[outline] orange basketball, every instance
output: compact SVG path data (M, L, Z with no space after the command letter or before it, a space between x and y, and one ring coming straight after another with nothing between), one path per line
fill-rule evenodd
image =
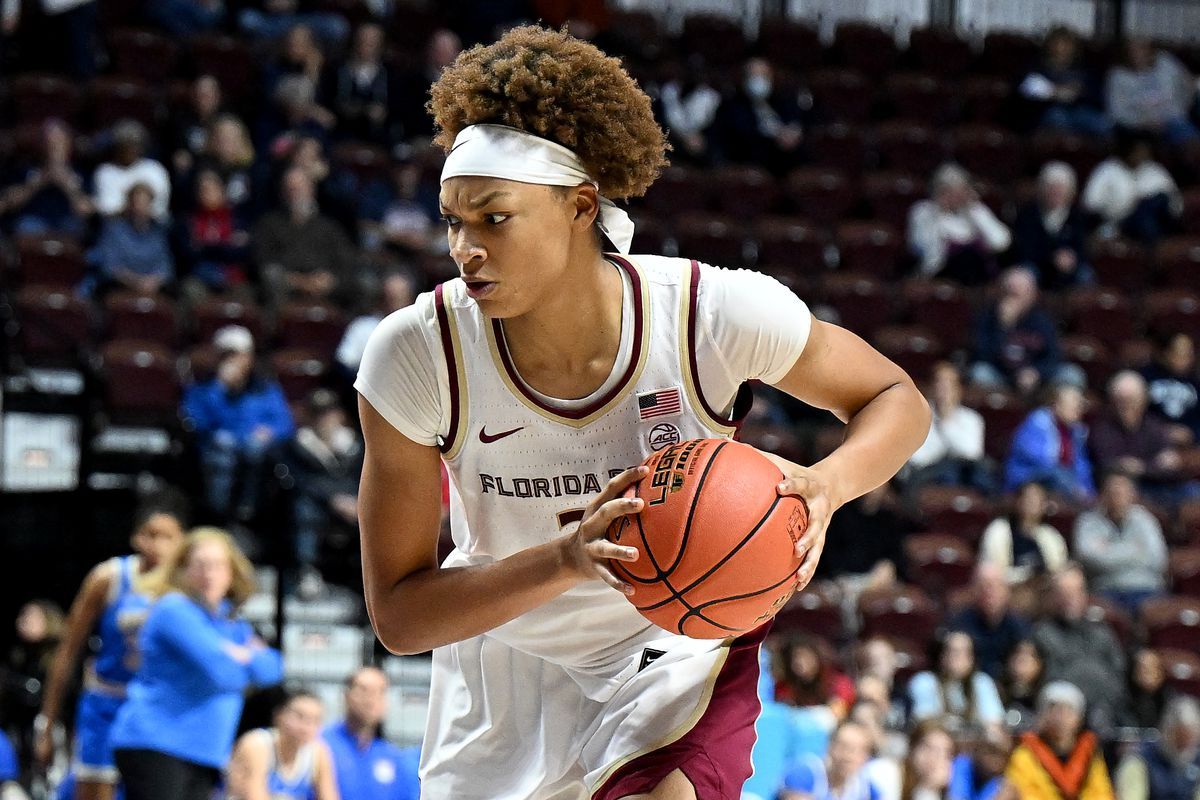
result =
M783 477L777 466L749 445L721 439L694 439L675 444L652 455L644 462L652 471L626 493L646 501L640 514L621 517L608 528L608 539L640 551L634 562L610 561L615 575L635 588L629 600L650 621L666 630L697 638L723 638L751 631L773 617L795 592L798 561L793 546L807 528L807 508L800 498L779 496L775 488Z

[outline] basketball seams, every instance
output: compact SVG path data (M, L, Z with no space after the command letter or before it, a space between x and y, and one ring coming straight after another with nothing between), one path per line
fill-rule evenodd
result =
M680 563L686 550L693 519L705 484L721 450L727 445L729 441L723 441L715 447L708 459L693 492L688 514L682 533L680 544L673 563L663 576L668 577Z
M695 617L724 630L739 631L739 629L731 628L716 622L701 612L711 607L722 603L751 598L773 590L783 585L790 579L795 577L795 571L791 570L785 577L771 585L754 592L720 598L708 601L697 606L688 605L688 610L679 621L680 633L687 618Z

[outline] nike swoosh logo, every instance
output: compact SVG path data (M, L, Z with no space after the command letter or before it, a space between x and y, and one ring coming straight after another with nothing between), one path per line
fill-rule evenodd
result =
M524 429L524 426L519 427L492 435L488 434L485 427L480 430L479 439L482 443L489 444L514 434Z

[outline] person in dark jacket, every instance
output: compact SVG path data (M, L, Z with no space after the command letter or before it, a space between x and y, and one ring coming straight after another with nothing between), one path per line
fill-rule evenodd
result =
M1176 332L1152 336L1156 346L1154 361L1140 371L1147 384L1150 412L1174 427L1171 436L1172 440L1180 444L1193 442L1200 439L1200 384L1196 379L1195 345L1192 336L1186 333Z
M1097 76L1083 65L1079 37L1066 27L1056 27L1047 34L1041 62L1024 77L1017 89L1034 126L1049 129L1100 137L1108 135L1112 129L1112 122L1104 113L1101 86Z
M1160 727L1161 735L1157 740L1143 742L1139 748L1121 761L1115 776L1115 787L1121 800L1193 800L1200 792L1200 705L1194 697L1181 696L1170 701L1162 718Z
M729 160L740 163L755 163L781 174L798 165L801 159L806 111L803 107L800 93L783 91L771 63L761 56L748 59L743 68L742 80L735 94L722 103L718 110L716 123L723 156Z
M1076 202L1077 186L1075 171L1066 162L1048 162L1039 173L1037 199L1022 208L1017 217L1014 228L1013 252L1016 262L1035 270L1042 289L1053 291L1094 283L1094 273L1087 261L1085 219Z

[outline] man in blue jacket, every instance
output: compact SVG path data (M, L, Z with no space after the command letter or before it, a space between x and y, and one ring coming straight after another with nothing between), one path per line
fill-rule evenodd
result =
M418 748L400 749L379 736L380 727L386 713L388 680L384 672L374 667L363 667L347 678L345 696L346 718L326 729L324 736L333 756L340 797L361 800L418 800L420 791L417 774Z
M219 353L219 364L214 378L188 387L183 400L183 415L196 434L207 481L207 500L213 512L228 520L233 513L244 522L254 517L256 511L258 486L262 479L262 467L270 453L293 435L295 427L287 401L278 383L255 373L254 338L247 328L231 324L217 331L212 342ZM239 497L235 497L234 486L240 470L241 474Z
M1092 465L1086 450L1087 428L1082 422L1084 399L1081 390L1074 385L1062 383L1052 388L1050 404L1034 410L1022 423L1016 431L1005 468L1005 489L1010 492L1027 482L1037 482L1049 489L1081 502L1090 501L1095 495Z

